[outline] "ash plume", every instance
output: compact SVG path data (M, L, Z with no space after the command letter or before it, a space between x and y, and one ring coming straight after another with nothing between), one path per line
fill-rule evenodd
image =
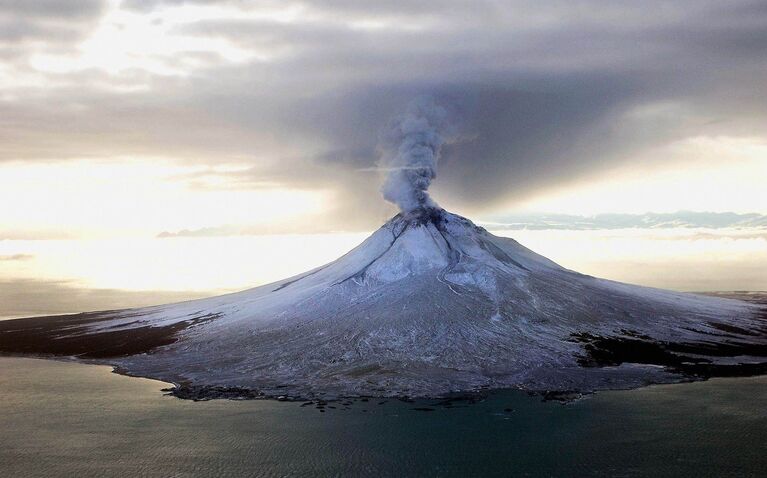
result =
M392 122L380 142L381 155L378 165L380 170L386 172L386 177L381 190L385 199L395 204L405 213L424 206L436 206L427 191L432 181L436 176L436 170L442 147L449 139L452 128L449 123L447 110L428 97L420 97L410 103L405 113Z

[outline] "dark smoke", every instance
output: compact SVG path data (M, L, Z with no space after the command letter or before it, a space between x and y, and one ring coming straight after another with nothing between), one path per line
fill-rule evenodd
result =
M431 97L421 97L411 102L403 115L395 119L382 139L380 146L382 151L379 166L387 175L381 190L386 200L396 204L405 213L420 207L436 205L427 192L432 180L436 177L436 170L442 146L448 141L451 129L446 109L438 105Z

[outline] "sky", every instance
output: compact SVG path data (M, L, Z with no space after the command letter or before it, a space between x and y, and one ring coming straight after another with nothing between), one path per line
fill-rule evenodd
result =
M0 0L0 241L83 240L171 237L235 237L271 234L353 234L372 231L398 210L381 197L382 132L416 98L427 96L445 109L453 132L443 146L430 195L441 207L506 229L523 218L533 226L554 215L581 224L584 216L600 227L609 213L633 217L632 228L646 228L646 213L677 215L668 222L689 220L689 212L767 215L767 3L760 0L597 1L593 0L425 1L277 0ZM20 271L32 249L5 244L0 266Z
M450 112L459 132L444 148L431 194L440 205L473 217L521 210L577 214L667 212L689 210L767 214L762 185L767 177L767 5L761 1L515 1L375 2L330 1L0 0L0 204L4 237L26 238L148 235L185 230L221 234L228 232L370 230L397 210L380 199L381 175L376 173L381 131L415 96L430 95Z

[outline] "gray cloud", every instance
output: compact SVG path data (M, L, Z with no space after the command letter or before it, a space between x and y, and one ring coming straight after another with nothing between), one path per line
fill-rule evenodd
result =
M713 239L720 238L743 239L767 239L767 215L754 213L742 214L730 212L706 212L681 211L672 213L621 214L615 213L586 216L559 214L524 214L478 217L477 223L492 231L535 230L600 231L623 229L714 229L718 232L696 232L670 237L660 236L663 240L678 239ZM303 223L290 221L258 225L224 225L174 231L164 231L157 235L158 238L240 236L303 233L358 232L372 229L370 224L357 222L352 218L335 223L316 219Z
M83 40L94 27L104 10L105 0L81 0L76 1L60 0L0 0L0 63L0 67L13 66L16 72L22 73L30 71L29 56L40 51L74 54L77 43Z
M763 230L767 230L767 215L754 213L746 214L741 214L730 212L704 212L681 211L674 213L619 214L615 213L590 216L583 216L559 214L542 214L510 215L491 217L485 225L490 229L499 230L604 230L629 228L650 229L685 228L701 228L720 229L731 228L753 230L758 237L764 237Z
M56 18L74 19L93 16L101 11L104 4L104 0L79 0L75 1L67 0L0 0L0 14L12 14L27 17L39 18L43 19Z
M101 0L0 0L0 41L5 42L13 41L20 42L31 40L47 42L70 41L81 35L104 10L105 1Z
M558 1L468 2L450 1L437 7L431 2L399 0L374 4L348 1L298 2L305 11L294 24L234 15L182 26L174 33L223 40L248 51L273 53L275 58L234 64L214 55L190 51L165 60L181 64L202 54L206 58L185 77L162 76L139 70L115 76L91 70L51 76L58 86L37 90L24 88L17 99L0 101L0 160L146 154L169 156L209 164L248 160L254 166L230 178L237 187L259 188L274 185L335 190L338 196L338 218L373 225L387 208L378 198L377 175L364 171L375 166L379 132L415 96L428 93L459 116L462 140L444 147L432 195L442 205L472 214L621 164L636 153L692 134L764 136L767 117L767 11L763 2L698 0L634 2ZM146 13L159 6L171 7L186 3L225 4L246 10L262 6L289 8L289 3L142 1L125 1L122 6ZM77 32L87 31L100 10L79 14L56 13L68 2L54 2L57 7L26 12L31 17L53 11L48 17L66 18ZM7 42L26 42L25 35L47 35L27 27L24 33L7 33ZM146 89L125 94L111 90L141 84ZM659 103L673 108L652 110Z

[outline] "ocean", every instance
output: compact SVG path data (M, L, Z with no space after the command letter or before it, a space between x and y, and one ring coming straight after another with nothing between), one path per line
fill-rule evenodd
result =
M653 476L759 476L767 475L767 377L724 379L598 393L570 403L553 402L516 390L492 393L477 402L424 400L413 402L373 399L329 403L322 408L302 402L212 400L198 403L166 396L161 390L169 384L113 374L110 367L26 358L0 358L0 477L66 477L333 476Z

